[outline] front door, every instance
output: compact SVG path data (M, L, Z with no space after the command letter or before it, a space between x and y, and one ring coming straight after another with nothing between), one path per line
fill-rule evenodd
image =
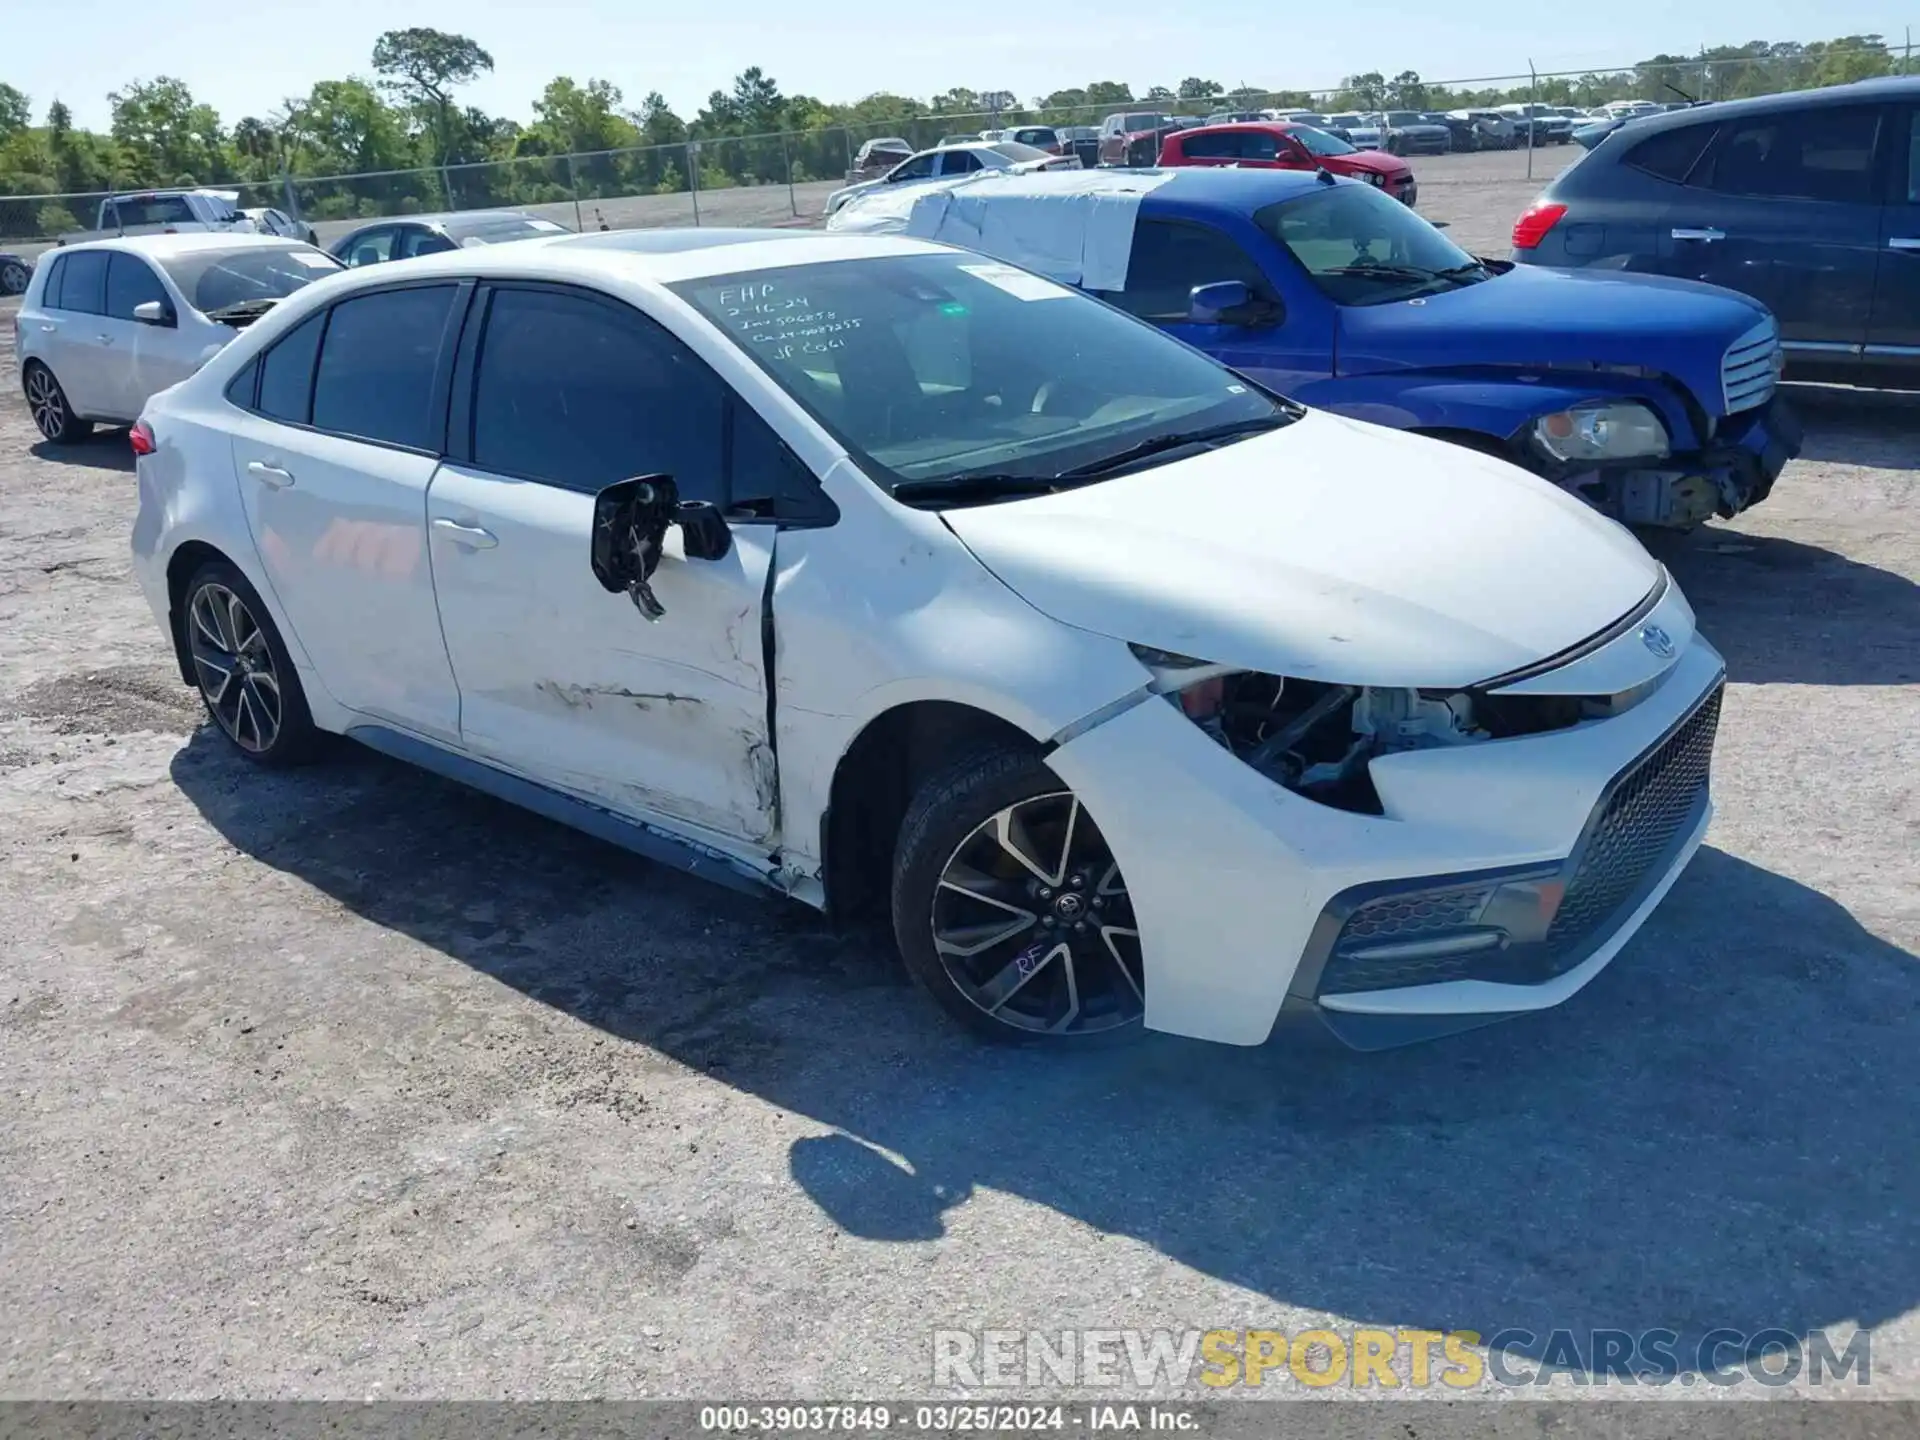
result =
M1284 306L1282 292L1241 239L1209 224L1141 217L1136 223L1125 289L1103 297L1277 391L1290 392L1332 373L1333 336L1321 306ZM1191 322L1189 297L1195 286L1234 280L1245 282L1256 297L1272 304L1271 322L1257 325L1199 324Z
M718 560L687 559L679 530L671 530L650 587L665 613L650 622L627 596L604 590L590 568L595 495L609 483L642 474L671 474L683 497L723 504L730 392L700 361L646 316L606 297L557 287L501 286L487 297L484 328L456 383L454 462L440 469L427 498L428 535L441 623L460 689L460 736L470 751L621 813L670 821L748 851L773 849L778 789L770 744L762 623L775 532L770 525L734 523L730 550Z
M344 706L416 733L448 742L458 737L458 695L440 631L426 546L425 511L428 484L438 466L442 428L434 419L465 291L447 283L380 290L349 298L287 332L263 355L255 405L233 426L233 461L249 525L269 583L326 691Z
M1877 279L1865 354L1871 362L1910 368L1920 363L1920 109L1917 105L1902 117L1897 135L1892 187L1883 213Z
M1660 221L1663 271L1744 292L1765 303L1778 319L1785 347L1813 353L1855 351L1866 341L1880 247L1881 207L1874 183L1876 154L1887 116L1883 106L1857 104L1768 113L1726 124Z

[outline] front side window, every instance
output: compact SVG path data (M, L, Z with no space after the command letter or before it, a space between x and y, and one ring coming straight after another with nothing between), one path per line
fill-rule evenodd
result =
M1910 124L1907 159L1907 201L1911 204L1920 204L1920 110L1913 114Z
M1240 156L1248 160L1270 162L1281 158L1283 151L1282 141L1271 131L1247 131L1240 134Z
M1197 134L1184 137L1175 142L1187 157L1194 159L1218 159L1239 158L1241 137L1237 132L1223 131L1209 134Z
M500 289L493 296L477 361L473 399L472 463L495 473L523 476L590 493L636 475L663 473L673 476L683 498L725 503L721 491L726 389L707 367L664 331L620 305L553 291Z
M221 318L223 314L259 310L342 268L337 259L308 245L257 244L228 250L191 251L170 257L162 263L175 286L195 309L213 318Z
M112 255L108 267L105 312L107 317L130 322L135 320L134 310L139 304L158 301L165 310L173 308L159 277L144 259L133 254L117 253Z
M909 159L893 169L885 178L892 182L930 178L934 175L934 166L937 156L932 153L927 153Z
M1253 215L1255 224L1283 246L1304 269L1315 287L1337 303L1350 306L1384 303L1487 279L1484 267L1408 208L1371 185L1341 184L1267 207Z
M59 309L71 312L100 315L105 313L106 282L110 253L98 250L78 252L68 255L60 283Z
M1799 199L1843 203L1869 203L1872 199L1872 166L1882 115L1878 106L1815 108L1760 117L1725 127L1713 156L1697 183L1719 192L1761 198Z
M391 259L396 236L392 227L382 227L358 234L345 246L341 253L347 265L356 268L373 264L385 263Z
M351 437L428 450L439 449L430 413L433 382L456 286L443 285L378 292L343 301L332 307L315 375L311 422L316 428Z
M1071 289L981 256L956 252L840 261L694 279L671 286L854 454L872 478L902 494L920 486L976 481L990 489L1013 478L1054 476L1145 440L1223 424L1282 423L1294 413L1199 353Z
M944 153L942 175L955 175L969 173L982 168L980 159L971 151L955 150Z
M1137 221L1124 292L1109 298L1132 314L1161 323L1186 321L1190 315L1190 292L1197 286L1224 281L1243 281L1257 294L1268 295L1272 288L1254 259L1230 235L1206 225L1145 219Z
M400 258L412 258L428 254L448 252L457 248L455 242L446 236L424 227L413 227L403 233L400 246Z

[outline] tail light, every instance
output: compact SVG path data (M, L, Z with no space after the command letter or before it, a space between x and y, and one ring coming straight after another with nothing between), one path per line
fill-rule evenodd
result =
M1567 205L1542 201L1537 202L1520 216L1513 227L1512 244L1515 249L1529 250L1536 248L1567 212Z
M151 455L156 451L156 442L152 431L146 422L142 421L135 424L129 431L129 439L132 450L136 457Z

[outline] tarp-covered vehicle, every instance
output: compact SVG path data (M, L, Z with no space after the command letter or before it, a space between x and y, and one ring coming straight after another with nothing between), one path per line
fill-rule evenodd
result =
M1372 186L1322 173L1186 169L983 179L856 201L833 218L829 229L904 233L972 248L1091 292L1155 324L1265 385L1321 409L1462 443L1526 466L1626 524L1684 529L1758 504L1800 444L1799 424L1775 391L1780 361L1777 323L1762 304L1725 289L1659 277L1523 267L1470 256L1415 213Z

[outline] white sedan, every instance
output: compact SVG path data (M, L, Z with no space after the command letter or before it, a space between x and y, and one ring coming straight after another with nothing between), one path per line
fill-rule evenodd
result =
M1604 967L1671 885L1702 837L1724 666L1664 570L1620 527L1525 471L1459 447L1310 411L1267 392L1141 321L1024 270L915 239L690 230L569 236L375 266L290 297L187 381L153 400L139 424L135 570L181 670L237 752L262 766L302 761L341 734L681 868L847 916L887 913L907 968L953 1015L991 1037L1074 1045L1148 1028L1243 1045L1264 1042L1287 1004L1310 1007L1352 1045L1376 1047L1558 1004Z
M131 424L151 396L185 378L284 297L344 267L325 252L302 242L258 234L198 232L121 238L66 246L41 258L13 323L23 389L36 425L47 440L60 445L83 440L96 423Z
M876 179L854 183L829 194L824 213L831 217L851 198L880 188L956 177L985 170L1024 173L1042 170L1081 169L1078 156L1052 154L1039 148L1011 141L947 144L913 155Z

